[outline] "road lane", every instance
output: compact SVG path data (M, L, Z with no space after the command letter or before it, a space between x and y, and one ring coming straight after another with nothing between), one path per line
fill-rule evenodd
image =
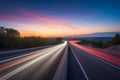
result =
M70 75L68 76L68 80L74 80L75 77L77 77L77 79L75 79L75 80L80 80L80 79L82 80L120 80L120 67L117 66L117 67L114 67L109 64L107 64L107 63L103 62L104 60L101 59L101 58L99 58L88 53L89 53L77 47L76 47L70 44L70 48L69 48L69 51L71 51L71 52L69 52L69 55L71 55L74 56L74 58L75 58L75 56L76 56L79 62L78 64L76 59L73 59L73 60L76 60L76 61L73 62L73 61L71 61L72 63L71 65L70 62L68 62L69 64L68 74ZM82 71L83 74L84 74L84 78L86 76L88 77L88 79L81 79L81 77L83 77L83 75L80 74L80 71ZM83 70L79 70L79 68L82 68L80 66L79 63L81 64L84 70L84 72L83 72ZM70 68L70 67L72 67L72 65L78 65L78 66L75 66L73 67L74 70L73 71L71 70L70 69L72 69L72 68ZM76 75L75 76L72 76L72 75L75 75L73 73L76 73ZM71 71L72 73L69 73ZM78 68L78 70L76 70ZM86 73L86 75L84 73ZM74 56L74 55L76 55ZM74 67L76 67L74 68ZM73 54L74 54L74 55ZM72 59L72 58L71 59ZM79 67L79 68L78 67ZM72 77L71 76L72 76Z
M0 61L6 60L12 58L23 55L31 53L36 51L43 50L41 49L52 47L54 45L49 45L51 46L47 46L37 47L24 49L15 50L7 51L0 52Z
M120 67L115 65L111 65L111 62L110 64L101 58L100 58L89 53L87 52L89 51L85 51L79 47L77 47L69 43L68 48L67 50L67 42L64 43L56 46L55 46L37 51L34 53L28 53L32 55L28 55L24 56L9 60L1 65L0 70L2 70L2 67L6 69L1 72L0 73L0 80L119 80L120 78ZM99 54L102 54L102 50L101 53ZM118 56L114 57L117 58ZM116 59L115 59L113 60L118 60ZM68 52L68 56L67 54Z
M14 58L9 58L11 59L0 61L3 63L0 63L1 64L0 69L0 71L2 71L8 68L21 63L34 58L45 53L47 53L49 51L57 47L58 46L55 46L53 47L41 50L38 51L38 50L35 52L27 54L20 56L18 56ZM46 52L46 51L47 51L47 52Z
M10 57L7 59L1 60L0 63L3 64L1 63L6 63L10 61L18 59L24 57L37 53L39 53L45 50L43 49L41 50L36 50L31 52L27 51L29 52L23 54L22 52L21 55L15 55L15 58L14 56ZM47 49L48 49L48 48L47 47ZM17 54L17 53L16 52L16 54Z
M48 80L43 78L49 78L49 80L50 80L51 77L52 79L54 72L55 74L55 70L57 69L56 65L57 67L63 54L64 49L65 50L67 43L63 43L65 44L62 44L58 46L53 48L48 52L46 53L45 51L44 55L39 56L36 58L23 65L12 71L2 76L0 80L7 80L5 79L12 80L27 80L25 79L30 80L34 80L32 79L37 80L41 79L44 80ZM36 74L33 74L34 71ZM21 78L18 77L21 76ZM24 77L23 75L24 73ZM51 74L48 74L49 73Z
M16 65L29 60L39 56L45 53L45 52L40 52L42 53L41 54L37 52L37 54L35 54L22 58L12 61L11 61L8 63L4 64L0 66L0 71L2 71ZM51 50L48 49L46 52L47 52Z
M71 44L79 48L80 49L81 49L87 52L88 53L98 57L107 61L115 65L120 66L120 55L119 54L115 54L104 51L93 48L88 47L77 44L76 41L70 41ZM78 42L78 41L77 40L77 42Z
M67 44L66 50L65 50L61 60L59 64L57 69L53 78L53 80L67 80L67 69L68 65L67 67L68 61L68 46Z
M70 45L68 48L68 63L67 76L67 80L86 80L86 79L82 71L82 70L79 65L72 52L70 48Z

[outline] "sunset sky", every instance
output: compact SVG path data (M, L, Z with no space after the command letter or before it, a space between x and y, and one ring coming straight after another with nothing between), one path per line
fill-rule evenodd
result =
M99 32L120 32L120 1L118 0L0 0L0 26L4 26L8 28L13 28L19 30L21 34L21 36L32 36L51 37L61 37L75 35L89 34Z

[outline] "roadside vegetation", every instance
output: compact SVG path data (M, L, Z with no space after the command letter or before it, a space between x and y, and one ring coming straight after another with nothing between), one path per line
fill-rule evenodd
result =
M113 38L112 40L106 42L98 41L92 41L86 40L82 40L82 42L78 42L78 44L80 44L94 47L99 48L106 48L112 46L119 45L120 43L120 35L118 34L116 34Z
M0 27L0 50L5 50L16 49L20 49L27 48L36 47L50 45L54 45L62 43L63 39L59 37L60 38L55 38L55 40L51 40L47 38L35 37L34 36L30 37L22 37L20 36L20 32L14 29L10 28Z

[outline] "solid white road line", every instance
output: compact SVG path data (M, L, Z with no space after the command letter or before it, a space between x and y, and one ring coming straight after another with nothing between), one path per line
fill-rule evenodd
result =
M79 65L79 66L81 69L86 79L86 80L90 80L89 79L83 67L75 54L71 47L71 44L70 46L71 50L76 60Z
M100 61L113 67L120 70L120 67L116 66L111 63L104 60L98 57L91 54L87 54L93 56L98 60ZM78 47L77 49L79 49ZM83 50L82 49L82 51L83 51ZM86 51L86 53L87 53L87 52Z
M99 60L99 61L103 61L102 62L111 66L120 70L120 67L118 67L104 60L102 60L102 59L95 56L95 58ZM93 55L92 54L92 56L93 56Z

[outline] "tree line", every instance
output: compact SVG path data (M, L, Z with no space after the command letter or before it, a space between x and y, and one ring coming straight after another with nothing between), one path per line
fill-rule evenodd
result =
M60 37L56 38L55 40L51 40L47 38L35 37L34 36L30 37L22 37L20 36L20 32L14 29L10 28L0 27L0 47L1 51L3 49L18 49L27 48L36 47L49 45L53 45L57 44L62 43L63 39Z

